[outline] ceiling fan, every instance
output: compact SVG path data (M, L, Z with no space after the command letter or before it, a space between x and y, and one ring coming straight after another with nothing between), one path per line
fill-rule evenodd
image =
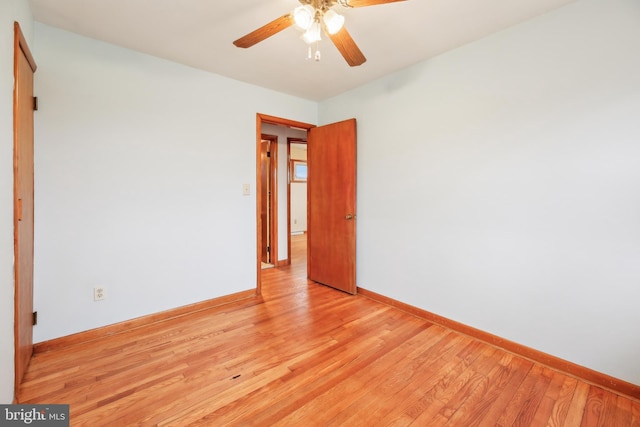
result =
M308 45L308 56L311 60L312 46L315 42L316 49L314 57L316 61L320 61L320 52L318 48L318 43L321 38L321 32L324 31L350 66L359 66L367 60L344 26L344 17L336 12L333 7L337 5L347 8L353 8L391 3L405 0L298 0L301 4L291 12L278 18L234 41L234 45L241 48L248 48L270 37L291 26L295 26L304 32L302 38Z

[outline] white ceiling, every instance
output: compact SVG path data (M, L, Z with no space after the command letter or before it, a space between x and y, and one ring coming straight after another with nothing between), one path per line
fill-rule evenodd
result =
M276 18L288 13L300 3L294 0L29 0L36 21L86 36L285 93L316 101L326 99L395 71L483 37L576 0L410 0L389 4L350 9L342 9L349 32L367 58L367 62L358 67L349 67L326 36L320 44L322 58L320 62L306 60L307 49L298 31L292 27L248 49L237 48L231 42Z

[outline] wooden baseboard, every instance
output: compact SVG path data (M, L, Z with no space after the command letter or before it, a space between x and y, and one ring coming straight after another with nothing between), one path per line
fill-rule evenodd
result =
M640 400L640 386L616 378L531 348L486 332L410 305L393 299L369 290L358 287L356 293L373 300L394 307L428 321L469 336L519 356L530 360L592 384L596 385L617 393L623 394L632 398Z
M200 311L246 299L256 297L256 289L252 289L196 303L179 307L172 309L113 324L34 344L32 353L36 354L67 347L96 340L102 338L152 324L176 318Z

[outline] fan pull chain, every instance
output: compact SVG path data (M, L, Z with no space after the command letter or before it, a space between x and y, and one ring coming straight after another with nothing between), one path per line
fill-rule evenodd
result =
M315 54L312 53L312 49L311 45L308 46L307 59L307 60L311 60L313 58L318 63L321 59L321 53L319 49L319 43L317 42L316 41Z

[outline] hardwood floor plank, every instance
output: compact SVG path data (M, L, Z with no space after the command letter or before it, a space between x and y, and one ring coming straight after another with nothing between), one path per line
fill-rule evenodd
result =
M465 418L465 404L469 406L473 406L475 401L479 399L486 391L490 383L488 376L490 372L489 368L496 365L495 354L496 349L487 346L476 361L471 368L474 372L474 377L451 399L450 399L429 424L435 427L441 426L447 424L455 424L457 418Z
M377 405L378 400L372 400L377 407L375 411L371 412L371 418L378 420L379 425L406 425L413 421L428 405L433 399L430 393L442 380L443 376L460 364L459 353L468 347L469 342L460 336L452 336L450 332L430 350L432 362L426 362L416 373L412 379L405 385L401 391L393 395L384 396L383 404ZM399 400L404 404L398 405Z
M42 345L52 349L34 355L17 395L20 403L70 404L71 426L282 426L318 425L353 426L439 426L460 427L530 425L640 427L640 402L609 392L477 340L366 297L349 295L306 280L304 237L292 241L292 265L262 271L262 296L229 303L98 338L100 331L92 331L93 342L71 341L68 347Z
M547 425L552 413L555 403L558 399L565 376L548 368L545 371L544 376L550 378L549 384L545 394L542 397L537 409L534 414L531 423L533 425Z
M532 425L535 415L551 382L551 378L543 371L543 375L539 379L534 385L522 406L512 426L527 426Z
M412 379L417 370L426 363L432 360L434 347L446 335L446 331L440 330L434 332L429 328L370 364L367 369L356 372L333 388L296 411L291 417L305 418L300 414L313 414L314 420L320 423L335 425L348 425L358 421L363 423L372 418L370 411L374 410L373 406L380 408L385 396L391 396L405 384ZM338 414L323 412L324 407L333 407ZM350 420L353 414L356 420ZM411 363L403 363L410 359Z
M564 425L572 398L576 388L578 381L572 378L564 376L563 374L557 374L563 377L563 383L561 389L552 409L548 422L548 427L560 427Z
M348 340L341 341L339 346L326 352L321 353L316 358L295 363L288 365L292 373L283 379L284 387L273 387L248 396L238 401L235 409L242 408L243 416L250 419L276 420L289 413L298 405L298 400L324 386L326 381L332 381L338 373L338 369L359 368L363 359L369 359L370 354L374 354L384 346L377 329L370 328L368 324L361 336L360 346L350 346ZM262 405L251 405L251 402L260 402ZM293 383L298 387L287 387ZM229 406L222 409L228 410Z
M599 425L600 418L602 413L604 396L604 391L598 387L590 386L582 420L581 427L595 427Z
M570 426L577 426L581 425L590 388L590 385L583 382L578 382L573 398L569 406L567 416L565 421L565 425Z
M509 378L507 383L502 390L498 391L498 395L490 406L486 410L483 414L477 425L480 426L495 426L512 400L514 395L530 372L533 366L533 363L518 357L514 357L511 362L510 367L513 371L513 375Z
M210 413L212 409L220 408L232 403L242 397L280 379L290 373L289 368L282 364L280 364L271 369L266 370L257 376L246 382L240 387L235 385L220 393L216 393L215 397L211 397L214 393L200 394L187 396L178 403L180 409L172 408L173 415L167 417L163 415L163 420L156 424L160 426L180 424L189 424L201 419ZM301 355L296 359L301 359L311 356L315 350ZM148 420L155 424L157 416L155 416Z
M282 419L296 420L300 419L302 414L308 413L305 408L308 402L317 399L329 390L333 389L339 384L352 376L359 371L368 369L373 362L391 352L405 340L414 335L420 330L420 326L406 330L402 326L392 334L387 334L385 342L374 353L370 354L365 358L360 358L357 363L353 363L341 364L338 370L327 375L328 381L324 379L315 383L313 387L301 390L302 392L294 401L295 405L287 404L286 408L286 412L280 411L276 418L270 418L265 420L267 426L271 424L277 425L276 421L284 420Z
M297 399L306 398L308 392L312 395L319 394L318 389L327 386L326 382L333 380L334 382L339 381L335 374L339 373L343 376L347 374L347 367L357 368L359 363L362 363L362 348L353 347L349 359L345 360L333 359L340 364L334 363L332 367L334 369L344 366L344 372L329 372L318 378L314 378L314 381L304 388L298 389L295 398ZM386 326L381 324L378 328L373 329L370 325L364 324L361 329L370 333L375 347L367 346L365 348L373 348L372 356L381 351L388 351L404 338L400 335L391 342L391 347L384 345L384 338L385 334L381 332ZM276 418L281 418L283 413L287 413L292 411L292 409L285 409L291 407L291 399L282 401L287 405L284 409L278 405L270 405L268 412L280 409L280 411ZM405 328L409 327L423 329L429 326L421 322L415 322L412 326L399 319L397 323L399 327ZM295 367L299 363L292 363L293 371L300 370ZM349 343L352 338L347 339L342 344ZM264 418L267 414L263 413L260 415ZM263 423L270 423L271 421L264 420ZM386 308L380 306L381 310ZM361 334L354 330L351 334L355 332ZM402 332L398 330L396 333ZM375 357L370 359L375 360ZM359 362L353 363L355 361Z
M636 401L632 401L631 404L631 412L632 416L631 425L633 427L640 427L640 402Z
M292 372L286 364L290 363L294 364L326 348L336 345L336 341L320 337L317 342L310 341L309 349L301 351L295 340L291 340L287 345L280 344L275 361L272 355L276 350L268 348L257 348L255 352L251 351L241 358L244 362L238 363L235 357L231 366L225 365L227 372L226 378L230 378L241 373L239 378L222 389L218 389L215 381L212 386L205 385L194 389L189 393L176 400L170 402L170 406L162 408L165 412L173 412L180 408L183 413L190 412L190 416L202 414L192 408L207 400L207 405L202 405L206 410L206 414L234 400L227 400L233 397L240 397ZM210 396L215 396L215 405L210 402ZM287 359L285 364L278 358L282 358ZM260 350L265 350L263 355L259 354ZM146 421L156 421L154 417Z
M352 363L357 367L359 358L368 354L362 355L347 346L339 346L331 353L322 352L317 358L301 363L296 364L299 368L292 368L292 373L260 390L248 394L226 406L208 414L196 423L196 425L209 425L213 422L225 425L235 425L250 424L252 419L257 425L268 425L265 420L277 420L294 410L299 405L297 400L302 395L313 392L317 387L321 387L324 380L329 381L335 373L335 369L345 363ZM363 345L372 353L376 351L375 347L380 345L378 338L374 336L362 341Z
M537 409L539 401L536 397L540 396L540 389L544 388L544 392L548 383L543 377L544 367L538 365L534 365L516 391L497 422L497 425L503 427L515 425L521 425L525 418L533 415L530 411Z
M416 350L413 357L409 358L407 363L396 363L378 376L375 382L366 382L367 372L359 373L364 384L360 392L360 397L352 402L346 410L342 411L329 420L329 424L336 425L354 425L359 422L373 424L384 422L385 417L394 418L393 412L398 409L397 400L406 401L410 399L415 400L421 390L428 390L438 383L432 379L456 356L456 348L462 350L467 347L450 345L454 342L447 337L450 332L434 325L430 330L439 329L436 341L430 346L422 346Z
M514 357L509 354L504 354L500 360L497 360L492 369L486 376L486 380L473 390L473 392L455 412L448 419L447 425L472 427L479 425L490 409L495 403L500 395L520 369L519 365L513 361Z
M438 417L438 413L453 399L457 396L458 392L465 391L469 383L475 384L482 379L482 375L476 372L471 367L476 358L480 357L480 352L465 352L464 350L468 349L468 345L457 357L458 363L448 372L442 378L429 392L420 402L419 406L410 407L407 414L416 414L412 424L417 425L430 425ZM468 343L475 346L478 343L472 341Z
M621 396L612 395L615 400L616 408L611 416L612 424L616 426L632 426L632 402L628 399Z

